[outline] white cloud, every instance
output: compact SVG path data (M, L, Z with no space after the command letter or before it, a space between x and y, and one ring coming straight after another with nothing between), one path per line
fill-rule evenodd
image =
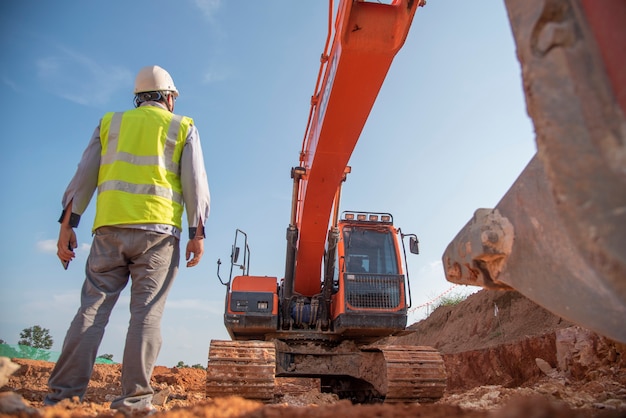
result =
M47 240L41 240L36 243L36 247L38 251L45 253L51 253L56 254L57 250L57 241L55 240L49 239Z
M14 91L17 92L20 90L17 84L11 80L4 76L2 76L1 80L3 84L7 86Z
M43 57L36 62L39 78L49 91L71 101L84 105L106 105L112 95L122 88L126 89L132 85L133 73L128 69L112 65L103 65L88 56L61 45L51 49L56 54Z
M443 264L441 260L436 260L429 262L418 271L418 276L422 278L426 281L433 282L441 281L442 278L444 278Z
M196 5L209 21L212 21L216 12L220 6L221 0L194 0L194 4Z
M77 288L60 293L54 293L44 298L39 298L24 304L24 310L35 318L47 317L49 320L59 314L60 314L74 311L79 303L80 288L78 286Z
M45 240L40 240L36 242L36 247L39 252L47 253L52 254L56 254L57 250L57 240L51 239L43 239ZM89 253L91 245L87 243L81 243L76 250L77 253Z
M176 300L168 299L166 309L180 309L201 311L219 315L223 315L223 301L217 302L209 302L205 300L195 299L182 299Z
M213 69L210 69L205 72L202 82L205 84L208 84L220 82L227 80L230 74L226 71L222 71Z

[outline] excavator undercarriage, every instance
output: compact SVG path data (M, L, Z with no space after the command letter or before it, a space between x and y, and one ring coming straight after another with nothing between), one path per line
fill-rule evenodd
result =
M442 397L446 386L445 368L441 355L431 347L358 345L351 341L334 344L305 341L300 342L274 340L270 341L212 341L210 348L207 387L207 397L236 395L271 403L277 395L274 390L275 377L299 377L320 378L320 390L325 393L334 393L340 398L359 403L382 402L392 403L405 402L433 402Z

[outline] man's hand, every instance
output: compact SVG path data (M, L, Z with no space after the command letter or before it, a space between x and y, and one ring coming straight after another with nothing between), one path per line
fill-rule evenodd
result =
M66 263L72 260L75 256L73 249L77 248L77 242L75 233L72 227L66 224L62 224L60 228L59 236L57 244L57 256L61 261Z
M204 252L204 240L196 238L188 241L186 248L186 253L187 267L192 267L197 265L200 261ZM190 260L191 253L194 257Z

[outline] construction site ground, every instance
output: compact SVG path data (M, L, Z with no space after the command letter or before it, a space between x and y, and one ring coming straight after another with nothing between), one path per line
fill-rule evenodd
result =
M412 333L387 341L401 344L434 346L443 354L448 376L448 387L443 399L431 404L354 405L333 395L319 392L319 382L313 379L277 379L277 395L274 403L265 404L236 397L208 399L204 396L205 371L201 369L156 367L152 379L158 416L175 417L337 417L341 416L362 417L626 417L626 345L613 342L555 316L515 292L481 290L455 306L438 307L428 318L410 326ZM43 407L42 400L47 390L46 383L53 364L40 361L13 359L20 367L0 390L0 416L86 417L115 415L108 407L120 390L120 365L96 365L84 402L80 403L67 400L53 407Z

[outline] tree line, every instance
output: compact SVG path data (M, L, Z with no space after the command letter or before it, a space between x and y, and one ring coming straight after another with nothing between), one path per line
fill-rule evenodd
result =
M49 329L44 328L39 325L35 325L24 329L20 332L20 339L17 344L19 348L7 347L3 350L7 357L26 358L37 360L42 360L46 361L50 359L50 354L47 350L52 348L54 341L50 333ZM113 354L102 354L97 357L113 361ZM0 344L4 344L9 345L6 341L0 338Z
M49 330L38 325L36 325L23 329L20 334L20 339L18 342L18 349L11 347L7 347L3 350L6 357L25 358L48 361L50 357L50 353L44 350L50 350L54 342ZM200 364L195 364L191 366L187 365L183 361L179 361L175 367L180 368L191 368L206 369ZM113 354L102 354L97 357L113 361ZM0 338L0 344L9 345L6 341Z

